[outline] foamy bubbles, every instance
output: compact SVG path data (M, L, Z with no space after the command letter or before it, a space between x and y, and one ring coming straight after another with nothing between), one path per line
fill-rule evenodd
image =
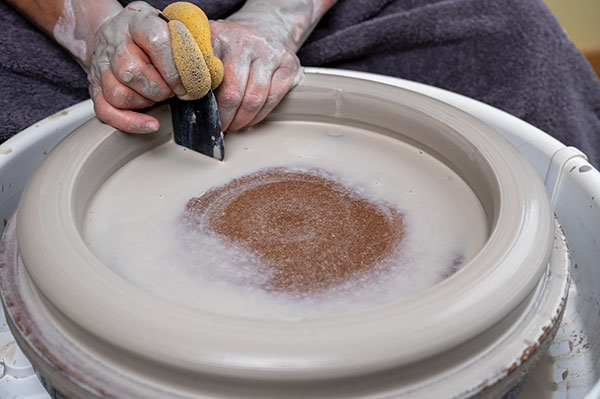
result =
M198 240L203 240L204 233L208 231L216 233L227 245L238 248L244 248L259 257L262 263L272 271L269 280L260 286L267 291L314 294L329 289L346 281L359 278L366 273L373 273L398 252L404 233L404 225L400 211L386 204L376 204L359 197L353 190L338 183L333 175L318 169L269 168L238 178L224 185L213 188L201 196L192 199L188 202L183 220L190 235L198 235Z
M407 144L360 129L324 124L275 122L249 132L228 135L226 141L228 156L223 164L168 143L142 155L123 167L103 185L89 206L84 232L89 248L113 271L130 282L166 300L212 312L239 316L295 319L358 311L408 297L431 287L453 273L477 253L487 238L486 219L482 208L472 191L454 172L434 158ZM234 240L215 228L190 228L181 222L188 201L238 179L269 167L329 179L339 191L341 186L356 201L373 204L381 212L402 214L402 236L397 245L366 268L318 289L273 289L272 283L280 271L267 262L257 246ZM294 226L294 235L306 227L304 218L296 212L285 215ZM294 201L284 184L283 198L288 202ZM356 239L358 247L348 246L346 252L368 245ZM249 217L244 204L238 208L245 219ZM288 212L285 207L280 207L279 213Z

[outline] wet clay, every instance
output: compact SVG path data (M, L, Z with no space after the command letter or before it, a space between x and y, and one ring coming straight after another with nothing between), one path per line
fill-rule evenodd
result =
M201 196L191 199L186 206L185 219L193 228L208 228L223 238L248 249L258 256L273 272L272 276L263 288L267 290L304 293L324 290L349 279L363 276L367 272L385 264L384 260L397 250L402 239L404 230L402 213L392 207L367 201L349 188L333 180L321 170L299 171L282 168L271 168L235 179L224 185L211 189Z

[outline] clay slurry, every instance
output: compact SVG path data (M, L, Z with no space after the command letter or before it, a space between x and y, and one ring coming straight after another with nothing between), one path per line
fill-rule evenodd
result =
M270 291L307 293L321 291L351 279L364 277L365 272L384 267L386 259L398 249L403 237L404 225L401 212L387 205L367 201L350 188L332 180L332 176L323 170L314 169L303 171L281 168L270 168L235 179L224 185L211 189L202 195L190 200L186 206L185 221L195 229L209 229L225 240L252 251L273 271L272 276L262 288Z

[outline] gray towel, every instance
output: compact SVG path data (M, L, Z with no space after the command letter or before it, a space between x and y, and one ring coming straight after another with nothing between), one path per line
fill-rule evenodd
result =
M303 65L333 67L373 72L421 82L454 91L495 106L531 123L568 145L573 145L584 151L596 166L600 165L600 82L587 62L568 39L551 13L540 0L340 0L324 17L298 54ZM88 96L85 76L69 56L4 3L0 3L0 19L3 32L0 43L0 142L36 121ZM240 7L243 1L237 0L192 1L201 6L211 19L223 18ZM148 2L160 9L172 1L154 0Z

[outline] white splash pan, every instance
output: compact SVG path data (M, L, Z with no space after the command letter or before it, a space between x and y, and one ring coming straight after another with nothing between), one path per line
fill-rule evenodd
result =
M173 309L113 276L82 246L72 247L79 239L78 222L91 196L106 177L137 154L168 139L168 131L146 137L124 135L93 121L60 145L29 183L16 221L20 256L35 285L24 282L40 305L47 307L46 321L67 329L68 342L96 354L110 365L122 367L136 363L137 388L156 378L156 364L147 365L149 359L160 365L165 386L181 383L183 369L204 383L200 389L232 395L238 390L257 389L256 394L266 394L270 383L301 396L316 392L327 393L330 397L366 394L401 397L405 395L431 397L435 392L466 397L477 393L491 397L505 391L529 371L549 341L545 339L557 324L565 298L567 262L562 238L555 228L544 188L529 164L495 132L469 116L433 100L390 86L352 78L310 74L271 117L275 119L334 119L337 123L360 124L383 134L410 141L442 159L463 177L480 197L493 231L484 249L467 267L437 287L410 300L363 314L323 322L305 321L298 323L248 323L242 320L226 320L183 309ZM25 350L53 385L73 393L82 388L47 366L35 350ZM59 166L60 190L53 179L53 166L66 156L61 150L69 153L70 165ZM253 338L242 342L233 330L241 328ZM86 396L94 397L94 386L88 375ZM16 335L27 349L27 329ZM112 323L89 314L112 314ZM38 213L45 206L64 210ZM375 102L377 112L362 112ZM8 319L19 332L19 319ZM407 130L397 131L399 117ZM70 377L86 379L74 369ZM55 199L46 197L48 190L54 190ZM373 330L378 332L377 342L373 345Z

